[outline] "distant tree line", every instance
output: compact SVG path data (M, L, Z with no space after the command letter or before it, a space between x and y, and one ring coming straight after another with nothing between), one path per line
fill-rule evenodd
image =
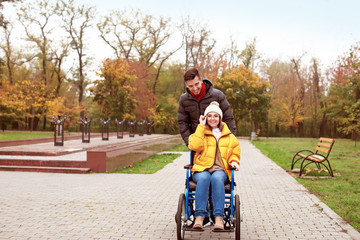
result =
M183 72L190 67L198 67L202 75L212 81L214 85L225 93L233 109L238 135L250 135L250 132L260 128L262 136L337 137L356 137L360 129L360 59L360 44L356 43L330 66L323 70L316 58L307 63L299 56L283 61L276 59L264 59L256 48L256 38L250 39L241 50L231 35L227 46L219 46L210 29L207 25L185 16L180 23L176 23L165 17L149 15L137 9L115 9L102 16L97 13L94 6L81 5L72 0L56 0L16 1L10 0L16 7L17 19L7 19L3 14L3 0L0 4L1 41L0 70L0 124L12 129L49 130L51 115L67 115L66 127L71 128L78 126L80 117L91 116L94 120L104 117L123 119L153 120L158 131L176 133L178 99L185 90L183 79ZM103 61L94 79L89 69L93 60L89 37L96 36L112 50L113 54ZM15 31L21 31L26 41L19 41L13 37ZM182 40L176 44L171 43L174 39L174 32L181 34ZM181 61L173 61L174 53L182 53L184 57Z

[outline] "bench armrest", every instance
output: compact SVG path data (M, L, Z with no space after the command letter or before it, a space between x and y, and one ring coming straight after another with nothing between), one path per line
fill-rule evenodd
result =
M310 150L300 150L302 151L298 151L295 155L295 156L300 153L307 152L310 154L314 154L314 152Z

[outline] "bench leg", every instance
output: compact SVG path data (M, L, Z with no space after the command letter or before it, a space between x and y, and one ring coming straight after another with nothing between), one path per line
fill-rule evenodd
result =
M304 163L306 159L304 159L301 164L300 169L299 176L300 178L305 167L305 166L309 165L308 164L304 166Z
M318 167L318 169L321 169L320 166L321 163L328 171L332 178L333 177L334 177L332 169L330 163L326 158L326 160L328 164L328 166L323 163L324 162L319 163L307 160L309 161L308 163L304 165L304 162L308 159L304 159L301 164L300 170L299 177L301 177L302 173L307 166L312 163L315 163Z
M300 170L299 177L301 177L302 173L305 169L306 167L312 163L316 163L305 158L302 162L301 165ZM309 162L304 165L305 161L309 161Z
M332 178L333 177L334 177L332 169L329 161L328 160L327 158L326 161L328 164L328 166L327 166L323 163L322 162L323 167L324 165L325 167L328 171Z
M303 158L301 157L300 157L295 160L295 159L297 155L296 154L293 158L291 168L292 171L294 167L297 162L301 159Z

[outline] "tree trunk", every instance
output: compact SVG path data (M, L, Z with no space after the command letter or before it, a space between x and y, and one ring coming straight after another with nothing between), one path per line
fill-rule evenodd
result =
M323 115L320 127L319 128L319 137L324 137L326 135L327 129L327 120L326 115L324 112Z
M12 124L12 129L15 130L19 129L19 126L18 121L13 121Z
M46 121L47 123L46 115L44 115L43 120L43 130L47 129L46 128Z
M255 132L255 128L254 113L254 109L252 106L251 111L251 116L250 114L251 123L251 132Z
M40 120L38 117L34 117L32 125L32 131L36 131L38 127Z
M295 131L296 133L295 128L294 126L290 126L290 133L291 137L294 137L295 135Z
M298 125L298 133L299 137L304 137L304 123L303 122L299 122Z

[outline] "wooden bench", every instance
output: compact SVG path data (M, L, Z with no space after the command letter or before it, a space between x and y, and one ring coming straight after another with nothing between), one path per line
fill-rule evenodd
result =
M292 161L291 170L293 170L294 166L298 161L302 160L301 163L299 176L301 176L303 171L304 171L305 167L312 163L315 163L319 170L320 168L320 164L324 166L328 171L331 176L333 177L333 172L329 161L328 158L335 141L334 139L327 138L323 138L321 137L314 152L313 152L309 150L302 150L296 153L293 158ZM327 165L324 164L327 163Z

